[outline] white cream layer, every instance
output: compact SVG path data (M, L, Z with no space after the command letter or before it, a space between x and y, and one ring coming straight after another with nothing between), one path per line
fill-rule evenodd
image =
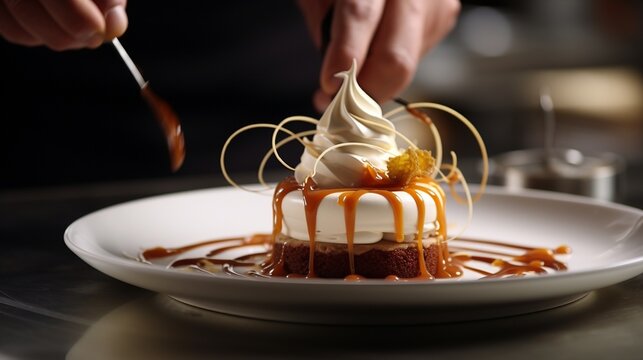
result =
M374 244L382 239L395 240L395 227L393 211L388 201L383 196L372 193L367 193L361 197L357 205L354 244ZM347 244L344 214L344 207L338 203L340 192L327 195L320 204L317 214L316 241L318 242ZM305 241L309 240L307 224L305 214L303 195L301 191L293 191L285 196L282 203L283 219L282 234L296 239ZM418 216L417 205L412 196L402 191L394 191L401 201L403 209L403 229L405 236L405 241L414 241L417 230L417 220ZM434 232L437 213L436 205L429 195L423 192L418 192L425 201L425 212L424 235Z

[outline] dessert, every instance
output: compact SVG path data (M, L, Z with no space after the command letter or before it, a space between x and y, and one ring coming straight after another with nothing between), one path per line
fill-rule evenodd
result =
M172 257L169 267L244 277L337 278L351 281L369 278L399 281L461 277L464 268L485 278L519 276L566 270L565 264L556 259L556 255L569 253L570 249L564 245L554 249L538 248L482 239L461 239L458 234L448 236L446 214L447 189L456 202L466 204L470 222L473 204L484 192L487 170L486 151L484 143L474 126L459 113L445 106L432 103L406 104L384 115L380 107L357 85L354 62L352 68L339 74L344 83L320 120L302 116L292 116L277 124L252 124L239 129L228 138L222 150L220 162L224 177L234 186L251 192L272 191L273 229L271 233L203 241L176 248L157 247L144 250L137 259L150 264L156 259ZM467 126L477 141L483 158L483 174L478 193L471 195L467 183L458 167L455 153L451 152L452 163L442 162L443 152L439 132L427 114L419 109L431 109L447 112ZM239 133L258 128L273 128L272 145L259 164L258 178L264 189L247 188L237 184L227 173L225 159L229 145ZM397 131L391 119L401 115L412 116L425 124L434 140L431 151L419 148L403 134ZM262 172L272 155L294 173L274 187L265 182ZM292 167L278 154L282 145L295 141L305 147L298 164ZM303 122L315 125L315 129L296 133L285 127L292 122ZM191 256L198 249L208 249L205 255ZM454 188L459 183L462 187L464 198ZM285 133L287 137L278 140L279 133Z
M274 128L272 152L286 166L294 170L294 175L278 184L274 194L273 205L274 220L272 254L262 270L264 274L333 278L359 277L374 278L398 277L409 278L457 277L461 275L460 268L451 263L446 243L445 194L437 179L440 175L447 182L464 181L456 166L451 166L449 175L443 175L439 158L434 158L431 152L419 148L396 130L392 122L384 117L380 106L361 89L356 80L356 67L354 63L350 70L337 74L343 81L341 88L318 122L308 118L288 118ZM278 154L277 134L287 123L302 119L317 125L312 140L286 130L290 137L285 140L298 140L305 146L300 163L294 168L284 162ZM406 143L407 149L398 148L396 136ZM468 204L472 200L467 190Z

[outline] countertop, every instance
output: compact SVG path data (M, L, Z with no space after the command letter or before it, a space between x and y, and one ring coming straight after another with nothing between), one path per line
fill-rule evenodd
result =
M430 358L527 359L535 358L640 359L643 350L643 275L616 285L594 291L577 302L548 311L491 320L412 326L317 326L255 320L204 311L178 303L165 296L134 287L104 275L90 267L65 247L62 237L65 227L78 217L112 204L152 195L222 185L220 178L200 177L140 181L8 191L0 191L0 238L2 242L2 257L0 261L0 359L43 359L56 358L83 359L139 359L286 357ZM640 194L632 193L625 199L628 204L642 207Z

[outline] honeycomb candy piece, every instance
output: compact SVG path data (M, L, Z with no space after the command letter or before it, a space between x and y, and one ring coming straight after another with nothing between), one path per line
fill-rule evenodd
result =
M402 185L407 185L413 178L420 176L429 176L433 169L435 163L435 159L432 156L430 151L414 148L407 148L404 152L397 156L389 158L387 161L387 165L388 175L391 180Z

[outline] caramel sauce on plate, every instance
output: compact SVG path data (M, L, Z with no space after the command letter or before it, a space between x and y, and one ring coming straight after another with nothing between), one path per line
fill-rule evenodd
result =
M256 234L251 236L211 240L174 248L155 247L141 252L139 261L150 263L157 259L173 257L169 267L176 268L186 267L209 272L213 265L218 266L226 274L240 276L302 278L316 278L315 257L318 207L328 195L338 193L338 202L343 208L347 242L347 252L350 274L345 277L345 281L358 282L366 278L356 272L354 258L354 241L357 206L361 197L367 194L375 194L386 199L393 211L395 230L395 241L400 242L404 240L403 208L401 200L394 192L407 192L415 201L418 211L415 239L418 256L418 275L410 279L400 279L395 273L385 277L385 281L430 280L437 278L459 278L465 269L476 272L484 278L493 278L523 276L527 274L546 274L548 269L555 271L563 271L567 269L565 264L556 259L554 255L569 254L572 250L565 245L555 249L535 248L496 241L468 239L455 239L457 246L447 247L445 195L441 187L430 177L417 177L407 184L393 184L384 173L366 168L364 174L364 188L352 188L320 189L310 177L301 185L292 177L287 178L277 185L272 201L273 219L273 230L271 234ZM308 273L304 275L287 272L283 255L287 246L276 247L275 242L282 232L283 220L282 202L285 196L294 191L302 191L309 238ZM425 209L422 193L427 195L436 203L437 213L436 225L437 267L435 274L430 274L425 260L423 240ZM179 255L198 249L213 248L203 256L183 258ZM246 248L245 254L235 257L225 257L227 252ZM490 271L479 268L479 264L490 266L497 271ZM488 250L489 245L501 250ZM517 255L506 251L521 251ZM264 250L255 250L260 245ZM238 272L235 267L245 269Z

